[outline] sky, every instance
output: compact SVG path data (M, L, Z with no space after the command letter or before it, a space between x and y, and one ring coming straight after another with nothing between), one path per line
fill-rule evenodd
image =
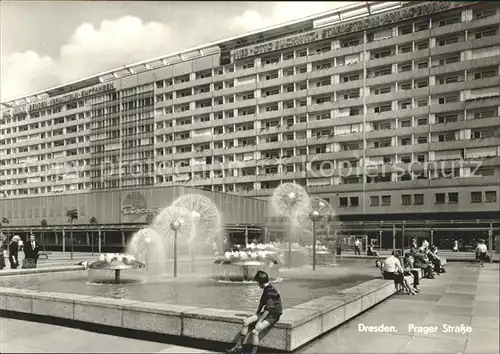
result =
M277 2L190 1L36 1L0 1L0 42L1 46L0 97L3 101L76 80L125 65L226 38L348 5L355 2Z

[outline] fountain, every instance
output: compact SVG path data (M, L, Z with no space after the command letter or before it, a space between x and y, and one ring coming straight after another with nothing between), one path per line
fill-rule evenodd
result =
M192 213L187 209L180 207L170 206L160 211L160 212L154 221L153 227L163 238L163 252L165 253L166 249L165 245L169 240L173 240L173 273L175 279L177 275L178 237L181 237L186 240L190 235L192 224Z
M193 273L194 269L196 251L195 247L196 243L205 241L211 238L219 231L221 224L221 220L219 212L217 208L208 197L198 194L188 194L178 198L174 201L173 206L183 208L191 213L191 222L192 220L188 241L188 245L191 261L191 270Z
M224 257L219 257L214 261L219 267L216 277L217 280L234 281L252 281L257 271L262 270L269 274L270 278L274 280L279 279L279 261L278 250L271 244L257 244L252 243L243 248L230 252L225 252ZM236 273L232 270L236 268Z
M330 204L322 198L318 197L310 197L309 213L299 217L299 221L306 229L311 230L312 236L312 244L310 248L312 249L312 267L314 272L316 268L316 263L318 251L317 236L317 223L321 221L325 221L325 219L328 224L328 218L333 218L334 214L334 210ZM320 245L319 249L319 253L323 256L327 256L330 252L325 247Z
M166 266L167 258L165 250L165 242L155 229L151 228L144 228L135 233L132 238L127 247L127 253L133 255L136 259L145 263L147 269L149 273L164 274L167 272Z
M101 254L99 260L93 262L88 265L89 273L89 278L92 278L91 274L92 270L99 270L114 271L114 283L119 285L120 281L121 270L125 270L139 268L144 268L145 264L135 259L134 255L124 254L116 254L109 253L105 254Z
M283 183L274 192L271 200L274 210L278 215L286 217L289 221L288 244L288 267L292 268L292 250L293 230L298 229L300 225L299 220L301 220L304 215L308 215L310 211L310 199L303 187L294 183Z

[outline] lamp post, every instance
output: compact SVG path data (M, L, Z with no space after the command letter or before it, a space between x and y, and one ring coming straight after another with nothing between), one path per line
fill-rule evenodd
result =
M316 267L316 221L320 219L320 214L318 210L315 210L311 212L309 216L312 222L313 245L313 271L315 271Z
M192 222L191 235L189 243L189 249L191 260L191 272L195 272L195 258L194 245L194 241L197 236L198 229L199 227L199 223L201 219L201 215L198 211L194 210L191 213L192 218Z
M288 267L291 268L292 266L292 224L290 221L289 226L289 230L288 241L289 239L288 246ZM289 192L286 196L288 200L288 205L293 205L296 201L296 193L292 191L293 192Z
M148 272L149 268L149 256L148 258L149 248L151 240L149 237L146 237L144 240L146 244L145 255L145 259L146 269Z
M174 258L173 263L174 263L173 267L174 273L174 278L178 277L177 276L177 234L179 229L181 228L183 221L184 220L181 219L171 222L170 227L173 230L174 234Z

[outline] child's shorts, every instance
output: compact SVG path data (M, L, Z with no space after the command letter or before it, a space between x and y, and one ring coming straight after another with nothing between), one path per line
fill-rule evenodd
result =
M265 319L263 320L266 321L272 326L279 321L280 317L281 316L273 313L269 313Z

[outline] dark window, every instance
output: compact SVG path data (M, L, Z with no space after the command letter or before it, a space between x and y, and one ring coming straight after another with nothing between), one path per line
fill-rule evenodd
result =
M453 193L448 193L448 203L451 204L457 204L459 201L458 193L456 192L451 192Z
M350 197L350 205L351 207L355 207L359 206L359 198L357 197Z
M423 205L424 203L424 195L422 194L415 194L414 197L414 205Z
M411 205L411 195L402 195L402 205Z
M445 194L443 193L436 193L435 196L435 203L438 204L444 204L445 202Z
M481 203L482 201L482 192L471 192L471 203Z
M497 195L496 191L486 191L485 194L485 202L496 202L497 200Z
M391 204L391 196L389 195L385 195L387 196L382 196L382 206L390 206Z
M348 198L346 197L343 197L339 198L339 203L340 207L347 207L348 205Z
M370 199L370 206L378 206L379 204L379 197L377 196L371 196Z

